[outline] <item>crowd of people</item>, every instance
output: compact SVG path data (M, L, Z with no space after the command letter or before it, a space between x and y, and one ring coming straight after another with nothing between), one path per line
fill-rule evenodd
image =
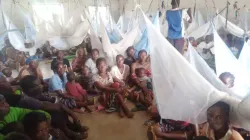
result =
M75 112L79 113L104 111L108 113L118 112L119 117L126 117L132 119L137 111L147 111L152 118L144 122L148 127L147 136L149 140L170 139L185 140L189 140L193 139L198 140L241 140L246 139L249 133L243 129L235 128L230 125L230 105L220 101L208 108L207 113L207 122L198 125L183 121L166 119L162 118L158 112L156 103L154 99L154 92L151 74L150 55L144 50L139 50L137 60L135 57L135 49L131 46L126 49L126 56L120 55L116 55L116 66L108 66L106 59L99 56L99 50L86 48L80 46L76 51L76 55L71 64L69 60L64 57L64 52L59 50L50 50L46 47L39 51L37 55L43 54L43 58L52 58L53 53L56 57L51 61L51 69L54 73L52 77L45 80L36 59L27 59L24 62L25 56L15 58L14 62L18 63L21 68L19 74L16 78L12 77L12 67L2 58L12 58L8 53L9 47L7 47L5 55L1 55L0 68L1 68L0 79L0 139L13 140L79 140L87 138L89 128L83 125L75 114ZM167 11L167 18L169 25L169 34L168 39L173 46L182 54L184 53L184 41L182 30L181 20L177 15L184 15L185 10L179 10L180 0L172 0L172 10ZM196 40L189 38L190 43L196 48L198 53L204 58L211 68L215 69L214 59L214 55L211 49L213 48L213 38L211 34ZM220 80L229 88L234 87L234 76L228 72L220 74ZM130 110L127 105L127 100L133 102L135 107ZM231 44L230 36L228 36L228 44ZM189 9L186 13L191 17ZM50 46L48 41L45 46ZM191 22L191 18L186 19ZM15 61L21 57L20 61ZM6 45L11 46L11 44Z

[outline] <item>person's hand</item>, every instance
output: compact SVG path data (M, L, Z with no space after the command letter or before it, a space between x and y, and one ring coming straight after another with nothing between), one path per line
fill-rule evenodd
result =
M121 81L119 82L121 87L124 87L125 86L125 82Z
M121 93L123 90L123 88L117 88L116 91L117 93Z

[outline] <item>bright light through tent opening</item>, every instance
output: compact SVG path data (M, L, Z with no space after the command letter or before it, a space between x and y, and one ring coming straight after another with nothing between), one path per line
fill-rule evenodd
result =
M44 4L34 4L33 3L32 8L34 12L34 18L36 25L42 24L41 23L42 21L49 22L59 22L61 26L62 25L64 20L64 10L63 5L58 3L52 4L47 4L42 3Z

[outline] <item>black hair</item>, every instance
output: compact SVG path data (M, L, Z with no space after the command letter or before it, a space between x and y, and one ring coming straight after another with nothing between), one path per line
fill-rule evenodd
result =
M69 72L68 74L67 72L67 78L69 82L70 80L70 82L74 80L75 80L75 73L73 72Z
M33 112L29 113L24 117L23 122L24 129L25 133L29 135L33 135L37 133L37 129L40 123L43 122L47 121L46 115L44 113L38 112Z
M26 135L22 133L17 132L13 132L9 134L5 137L5 140L31 140L31 138L30 138Z
M124 56L120 54L116 56L116 60L120 57L124 58Z
M61 62L57 62L54 67L54 71L57 71L59 67L59 65L65 65Z
M138 56L140 56L140 54L144 52L145 53L147 54L147 51L145 50L141 50L138 52Z
M220 73L219 79L222 80L226 78L230 78L235 79L234 75L229 72L225 72L221 74Z
M230 107L227 103L220 101L214 104L210 107L207 109L209 109L213 107L220 107L225 113L229 118L230 111Z
M106 59L102 57L100 59L99 57L96 61L96 66L98 66L101 62L105 62L106 64Z
M133 46L129 46L131 47L128 47L126 51L127 55L128 57L129 55L129 51L135 48Z
M145 71L145 68L139 68L135 69L136 76L137 75L142 71Z
M29 89L34 87L35 85L36 87L35 80L36 82L38 78L36 76L32 75L28 75L24 77L20 80L20 85L23 91L25 92L29 90Z
M179 6L180 4L180 0L172 0L171 5L174 6Z
M95 51L96 52L99 54L99 50L97 49L92 49L91 52L92 55Z
M5 75L10 71L12 70L9 68L4 68L2 71L3 74Z

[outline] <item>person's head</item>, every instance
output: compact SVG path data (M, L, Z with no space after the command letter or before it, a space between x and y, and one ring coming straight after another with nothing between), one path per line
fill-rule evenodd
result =
M229 41L233 41L233 35L231 34L227 34L227 40Z
M2 71L3 74L7 77L11 77L12 75L12 70L9 68L4 68Z
M103 73L107 72L107 66L106 59L104 58L98 58L96 62L96 66L99 72L99 73Z
M97 49L92 49L91 53L91 57L93 60L97 60L99 57L99 50Z
M63 75L65 71L65 69L63 63L57 63L55 67L55 72L59 75Z
M137 77L141 78L145 76L146 74L145 73L145 69L143 68L137 68L135 71Z
M40 79L33 75L28 75L24 77L20 80L20 85L24 93L29 96L34 97L38 95L42 94L43 90L43 85L42 87Z
M144 50L140 50L138 54L139 58L137 58L141 61L146 61L147 59L147 52Z
M64 56L64 55L63 51L58 50L56 53L57 59L58 59L62 60Z
M194 37L189 37L189 42L190 42L192 46L196 47L197 45L197 43Z
M85 52L83 48L82 48L78 48L76 52L76 57L82 58L83 56L84 58Z
M223 102L220 101L216 103L215 104L208 108L207 113L207 120L209 124L209 125L214 131L218 131L228 129L229 124L229 120L230 106L227 104Z
M173 8L174 7L179 7L180 5L180 0L172 0L171 4Z
M134 57L135 51L133 46L131 46L127 48L126 52L128 57Z
M116 62L118 67L121 66L123 66L124 62L124 57L121 55L117 55L116 58Z
M6 101L4 96L0 94L0 116L1 118L5 116L9 113L10 109L10 107L8 103Z
M31 139L26 135L22 133L18 132L11 132L13 133L9 133L6 137L5 135L5 140L33 140Z
M75 81L75 76L74 72L70 72L67 74L67 78L69 82Z
M24 130L27 135L33 140L48 140L50 135L49 134L49 126L48 121L45 114L40 112L31 112L25 116L23 120Z
M213 35L207 35L205 38L205 40L207 44L213 41Z
M81 67L81 74L84 76L88 76L89 74L89 68L85 65Z
M31 60L33 61L30 61L29 66L31 69L37 69L38 65L36 61L35 60Z
M232 88L234 85L235 78L234 75L229 72L225 72L221 74L220 74L219 78L228 88Z

